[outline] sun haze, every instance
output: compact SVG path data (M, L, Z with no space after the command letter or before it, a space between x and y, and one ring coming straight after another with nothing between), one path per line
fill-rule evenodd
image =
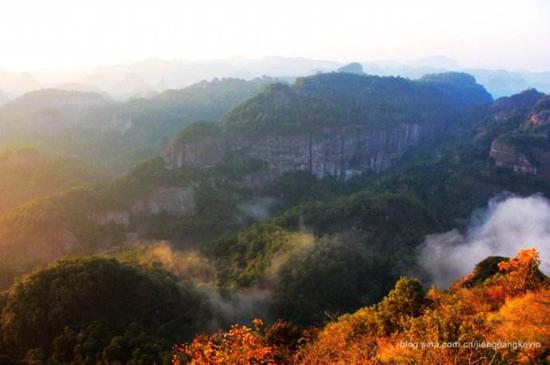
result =
M231 1L200 0L178 1L168 0L146 1L82 1L60 0L52 2L24 0L4 2L0 18L0 43L2 47L1 69L30 70L40 68L58 68L109 64L153 58L198 60L234 57L293 56L349 61L407 60L440 54L453 58L466 67L521 69L536 71L546 70L550 55L550 2L546 0L523 0L447 1L433 0L409 1L405 0L339 1L298 1L283 0L275 2L239 0Z

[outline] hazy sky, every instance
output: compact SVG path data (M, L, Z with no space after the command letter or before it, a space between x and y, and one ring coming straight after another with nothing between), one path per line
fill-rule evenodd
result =
M151 1L129 0L16 0L3 0L0 12L0 68L31 69L45 67L61 67L138 61L146 58L191 59L223 58L236 56L257 57L268 55L298 56L345 61L358 60L404 60L436 55L447 55L465 66L518 69L550 70L550 0L364 0L360 1L240 0L159 0Z

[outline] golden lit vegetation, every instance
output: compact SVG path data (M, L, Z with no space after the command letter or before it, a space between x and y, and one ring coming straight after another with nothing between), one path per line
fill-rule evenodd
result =
M243 326L233 326L228 332L197 336L190 344L175 347L174 365L186 360L194 364L263 364L286 363L309 364L484 364L543 363L550 360L550 289L548 280L538 269L540 262L536 249L528 249L519 252L515 258L494 263L497 269L493 274L474 286L465 285L466 280L457 281L448 292L432 288L425 294L418 281L402 277L391 292L379 304L363 308L352 314L344 315L317 331L308 330L297 335L296 330L278 331L279 342L274 342L270 335L276 327L294 328L289 323L279 322L263 331L261 321L256 321L254 329Z

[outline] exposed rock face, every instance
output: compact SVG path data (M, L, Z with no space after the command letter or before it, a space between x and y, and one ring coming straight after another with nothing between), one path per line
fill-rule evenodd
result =
M330 176L344 180L369 170L380 171L390 168L403 154L408 148L433 135L436 127L416 124L403 124L397 128L386 130L372 130L357 128L328 128L316 133L289 136L269 135L258 138L241 136L223 139L213 138L193 143L180 141L170 145L165 151L163 156L168 168L197 167L207 167L222 162L223 156L231 154L242 158L262 161L267 168L252 179L267 182L286 172L301 170L309 171L320 178Z
M423 79L415 81L400 78L365 76L349 73L361 65L352 65L338 73L321 74L299 79L291 86L283 84L270 85L260 93L227 113L221 125L216 127L199 122L189 126L181 132L179 137L164 151L163 158L168 168L202 168L222 163L226 157L232 159L259 161L266 168L247 177L252 185L261 185L286 172L305 170L320 178L330 176L343 180L370 170L378 172L390 168L408 148L459 121L458 115L470 108L490 102L492 97L470 75L458 73L427 75Z
M133 203L131 209L132 213L138 215L147 215L163 213L163 212L172 215L180 216L192 214L195 208L194 195L194 189L191 187L157 187L152 191L150 195Z
M410 125L406 124L394 130L363 130L355 128L343 129L325 129L321 133L289 137L281 136L268 136L262 139L233 142L230 148L234 153L263 161L267 166L268 171L276 176L286 172L298 170L307 170L319 178L331 176L344 180L367 170L381 171L389 168L404 152L408 147L417 143L422 137L419 125L415 124Z
M497 140L492 142L490 152L490 157L493 158L497 166L511 169L516 172L536 175L538 171L537 167L530 163L528 159L523 155L517 152L515 148Z
M549 125L550 123L550 111L545 111L547 110L531 115L529 121L531 125L538 126L542 126Z
M497 166L510 169L518 173L537 175L550 178L550 151L539 148L530 148L529 151L530 158L520 152L514 147L496 139L491 145L490 156L495 162Z
M497 166L513 170L518 173L537 175L550 178L550 149L548 124L550 126L550 97L532 89L513 96L499 99L493 103L489 110L492 115L492 119L500 124L501 134L494 137L490 151L490 156Z
M208 137L193 143L187 143L183 141L173 143L167 146L163 153L163 157L166 163L169 168L177 168L185 166L196 168L203 168L212 166L218 163L222 160L224 152L223 144L219 138L212 137Z
M533 126L545 126L550 124L550 96L544 96L546 97L541 97L533 108L529 119L529 123Z

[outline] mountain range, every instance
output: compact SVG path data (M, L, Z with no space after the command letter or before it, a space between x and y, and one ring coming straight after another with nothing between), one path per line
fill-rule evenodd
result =
M201 81L216 78L241 78L248 79L265 76L291 81L297 77L314 74L318 72L331 72L347 64L341 62L294 57L272 57L254 59L238 58L228 59L195 61L151 59L132 63L98 67L94 69L80 69L71 71L41 70L18 74L7 72L0 72L0 89L8 97L12 99L26 92L44 88L58 88L81 91L94 91L108 94L115 100L124 101L130 98L150 96L168 89L180 89ZM376 61L358 60L367 74L382 76L398 76L415 79L429 73L452 72L465 72L473 75L494 97L509 96L529 88L535 88L546 93L550 92L550 72L536 72L517 70L498 70L463 67L456 61L444 56L433 56L407 61Z
M304 59L295 65L300 77L219 78L122 102L95 90L42 89L21 95L0 107L0 176L9 176L0 182L0 363L168 363L211 356L210 347L231 354L234 335L240 357L252 345L252 357L281 363L398 362L405 358L478 359L487 353L442 351L409 352L398 348L395 340L409 341L417 335L426 340L493 339L509 326L521 328L519 340L539 341L544 349L528 352L536 361L547 359L550 334L534 327L546 311L539 301L548 297L546 211L550 215L550 127L550 96L534 89L495 99L477 78L464 72L429 73L415 78L371 75L366 64L339 65L320 62L316 66L340 68L319 73L303 71L312 64ZM448 288L425 290L438 280L439 270L451 277L451 258L473 272ZM524 359L520 350L491 352L502 363ZM527 236L536 250L512 250L503 244L512 235L522 247ZM521 320L523 305L539 309L540 317ZM439 58L421 61L444 65L453 66L451 61ZM270 325L254 320L254 329L244 326L260 316ZM501 211L511 203L512 219ZM288 61L276 58L274 66Z

